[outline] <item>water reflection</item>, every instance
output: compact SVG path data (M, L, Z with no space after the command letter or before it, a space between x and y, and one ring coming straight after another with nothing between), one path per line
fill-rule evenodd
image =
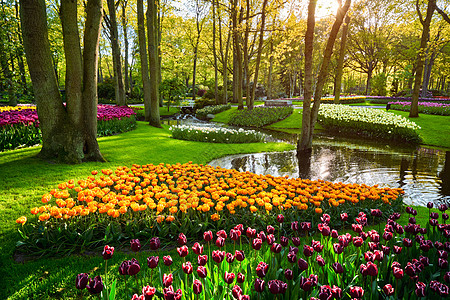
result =
M361 143L353 141L323 137L319 137L315 140L311 154L301 153L297 156L297 151L277 153L264 153L230 156L212 161L210 165L236 169L243 172L248 171L259 174L270 174L274 176L284 176L306 178L314 180L319 179L336 182L353 183L364 183L370 185L380 184L380 186L399 187L405 189L405 204L426 205L429 201L440 202L450 202L450 153L427 148L409 149L392 148L392 146L376 146L365 142Z

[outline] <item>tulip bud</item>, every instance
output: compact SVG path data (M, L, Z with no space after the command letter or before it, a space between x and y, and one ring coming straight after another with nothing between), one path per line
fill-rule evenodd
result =
M89 278L89 275L86 273L81 273L77 275L76 280L76 288L81 290L85 288L87 286Z
M213 233L210 231L206 231L205 233L204 231L203 237L206 242L208 242L212 240L213 238Z
M187 243L187 239L185 235L182 233L180 233L178 237L178 240L177 241L180 246L182 246L186 244Z
M199 294L202 292L202 283L197 279L195 279L193 283L193 290L194 294L198 295Z
M160 247L160 239L158 237L154 237L152 238L151 238L149 242L150 248L152 250L158 250Z
M197 271L198 276L201 278L206 278L207 276L207 269L203 266L198 266Z
M131 249L133 252L137 252L141 249L141 245L139 240L137 239L133 239L130 241Z
M103 284L102 280L100 276L96 276L94 279L90 278L86 287L88 290L90 294L99 294L103 289Z
M147 263L149 268L153 269L157 267L159 261L159 257L158 256L154 257L156 256L152 256L147 258Z
M261 278L256 278L254 286L256 291L259 293L262 293L264 290L265 283L264 280L260 279Z
M166 288L172 285L173 281L173 275L171 274L163 274L163 284L165 288Z
M114 247L111 247L107 245L106 244L102 253L103 258L104 260L108 260L108 259L112 258L112 257L114 253Z
M168 256L164 256L163 259L164 265L169 266L173 263L173 261L170 255L166 255Z
M208 256L206 255L199 255L197 259L199 267L200 266L205 266L208 260Z

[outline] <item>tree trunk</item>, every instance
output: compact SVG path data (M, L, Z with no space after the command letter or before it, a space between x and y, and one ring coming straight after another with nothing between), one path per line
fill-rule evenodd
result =
M145 21L143 4L143 0L137 0L137 6L138 28L139 52L141 63L141 71L143 86L144 107L145 113L145 121L150 122L151 114L151 103L150 86L150 82L148 66L148 59L146 43L145 28Z
M312 66L313 40L315 21L314 22L315 14L316 0L310 0L308 8L308 12L307 31L305 37L305 97L303 106L302 131L302 135L297 147L299 154L305 151L310 152L312 148L312 140L314 128L316 123L323 89L328 73L328 67L331 57L333 48L339 29L350 6L352 0L346 0L345 4L339 8L336 15L336 19L332 27L323 55L323 61L319 73L314 96L314 103L312 109L310 109L312 92L311 86L312 84Z
M250 101L250 105L251 109L253 108L254 104L255 94L258 78L260 64L264 38L265 21L266 17L266 8L268 0L264 0L262 9L261 22L260 34L259 41L257 56L255 69L255 73L249 101Z
M367 72L367 77L365 91L365 95L370 95L371 90L370 86L371 88L371 81L373 72L373 68L372 70L371 66Z
M270 43L270 50L269 67L268 76L268 80L267 87L268 85L267 92L267 99L269 100L273 98L272 93L272 82L273 64L273 50L274 52L273 45L273 40L271 40Z
M115 91L116 103L121 106L126 105L126 99L124 85L122 69L120 48L118 40L118 30L116 14L115 5L115 0L107 0L108 7L109 13L109 19L111 43L113 62L114 73Z
M17 47L16 49L16 53L20 75L23 93L28 95L28 90L26 78L26 74L24 62L23 58L24 54L23 49L22 47ZM20 22L18 22L18 40L20 45L23 45L22 39L21 28ZM16 19L19 20L19 7L18 2L19 1L15 0L15 9Z
M160 103L159 98L159 65L158 50L159 46L158 27L157 21L158 17L158 9L157 4L155 0L148 0L147 4L148 8L147 13L148 49L149 62L150 82L151 108L150 121L150 125L156 127L161 127L160 118L159 107Z
M126 11L127 0L122 0L122 25L124 40L125 55L124 60L124 64L125 84L125 95L126 95L130 92L130 88L128 72L129 66L128 58L129 54L129 45L127 32Z
M193 70L192 89L192 99L195 103L197 91L196 90L196 77L197 57L198 48L199 40L197 36L197 40L196 43L194 47L194 51L193 66Z
M232 6L232 17L233 39L234 50L233 61L233 102L238 102L238 109L244 109L242 96L243 78L242 57L241 40L241 36L239 32L239 26L242 22L242 12L241 12L238 20L237 4L237 0L234 0Z
M228 92L227 94L228 88L228 67L229 51L231 43L231 29L228 33L226 46L225 47L225 55L223 61L223 88L224 92L223 99L223 104L227 104L228 102Z
M42 136L42 147L39 157L53 159L68 163L78 163L88 160L104 161L100 153L96 139L97 109L96 95L97 91L97 64L98 42L100 33L101 13L101 0L91 0L87 1L84 46L84 74L77 79L83 82L83 93L81 106L72 102L80 101L75 90L82 87L73 82L79 68L77 61L78 50L72 48L70 52L66 54L68 79L72 82L68 85L72 99L68 97L67 111L62 102L53 66L49 42L45 0L20 0L20 13L22 26L24 47L34 91ZM73 31L76 26L76 4L70 0L63 0L61 10L61 16L64 28L65 48L70 44L76 45L73 37L67 37L68 33L77 34ZM79 115L84 116L81 127L75 126L79 119ZM81 109L78 115L69 114L68 110L73 112L77 109Z
M214 92L215 104L217 105L219 104L218 91L218 65L217 61L216 40L216 0L213 0L212 3L213 24L213 46L214 66L214 75L215 81Z
M431 21L436 5L436 0L429 0L425 19L423 19L419 7L418 2L416 2L416 6L419 16L421 22L423 26L421 41L419 52L417 58L416 68L416 72L412 97L411 107L409 117L418 117L418 107L419 95L422 77L423 72L424 60L424 56L427 45L429 34Z
M339 104L340 100L341 88L342 82L342 78L344 66L344 62L346 46L347 36L348 32L348 28L350 20L350 16L347 15L345 18L345 21L343 25L339 56L336 75L335 88L335 96L334 103Z

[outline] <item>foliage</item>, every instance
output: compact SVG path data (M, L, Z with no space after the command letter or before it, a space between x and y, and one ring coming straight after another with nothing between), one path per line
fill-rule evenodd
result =
M148 238L156 234L170 239L172 233L182 231L190 237L196 237L204 230L213 229L237 222L243 222L258 227L262 227L272 222L278 213L283 212L287 221L302 220L317 220L323 210L335 217L343 210L354 216L359 210L377 207L386 211L398 210L402 203L400 189L380 188L373 186L315 181L238 172L239 171L187 163L185 164L134 165L130 168L121 166L115 170L103 169L97 176L97 171L92 171L92 176L76 182L72 179L58 185L58 189L54 189L42 196L42 206L31 208L31 214L36 215L20 229L22 238L18 250L36 254L65 254L75 251L98 247L102 241L107 243L118 242L135 237Z
M113 118L107 121L99 120L97 124L97 133L99 137L103 136L107 136L121 133L126 132L132 130L136 128L136 119L134 115L130 116L121 118Z
M256 107L251 110L246 109L240 110L236 110L232 115L229 122L230 125L242 126L255 127L262 127L273 123L283 119L291 115L293 111L293 107L289 107Z
M335 131L360 134L365 136L374 137L390 140L400 140L417 143L421 140L416 130L421 128L413 122L406 119L400 116L377 109L329 104L320 107L319 111L318 120L325 129Z
M100 81L97 86L98 90L98 94L99 102L114 103L115 101L115 95L114 78L113 77L104 79L101 83Z
M198 127L181 125L171 127L172 137L176 139L193 141L215 143L225 143L229 144L236 143L249 143L264 142L264 136L260 133L253 130L245 130L241 128L237 130L221 127Z
M385 73L381 73L376 75L372 78L372 86L371 93L372 95L385 96L387 95L387 76Z
M419 102L418 106L419 112L420 113L426 114L439 115L450 116L450 102L449 104L430 102ZM396 110L406 111L410 111L411 102L389 102L390 105L391 103L391 109Z
M215 114L231 109L231 104L226 104L222 105L219 105L207 106L201 109L196 110L196 114L198 118L207 118L205 117L209 114Z
M161 95L166 102L167 103L167 107L170 108L170 105L178 105L180 101L185 93L185 87L182 81L176 77L174 78L168 79L164 79L160 85L160 89Z
M196 98L194 106L194 108L198 110L199 109L203 109L203 108L208 106L212 106L216 104L215 99L211 98L212 99L206 98Z

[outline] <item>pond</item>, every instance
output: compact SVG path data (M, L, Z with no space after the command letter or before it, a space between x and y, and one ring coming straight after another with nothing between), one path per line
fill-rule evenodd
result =
M354 183L392 187L400 187L405 191L404 203L414 205L425 205L429 202L450 204L450 151L444 151L422 147L415 148L389 145L384 142L336 137L321 134L314 137L312 154L310 158L306 157L297 158L296 151L268 153L245 154L228 156L211 161L210 165L259 174L270 174L274 176L284 176L306 178L314 180L321 179L333 182ZM296 145L298 136L277 131L262 131L269 136L270 140L285 141ZM191 119L183 120L183 124L197 126L222 126L219 124L207 123Z

